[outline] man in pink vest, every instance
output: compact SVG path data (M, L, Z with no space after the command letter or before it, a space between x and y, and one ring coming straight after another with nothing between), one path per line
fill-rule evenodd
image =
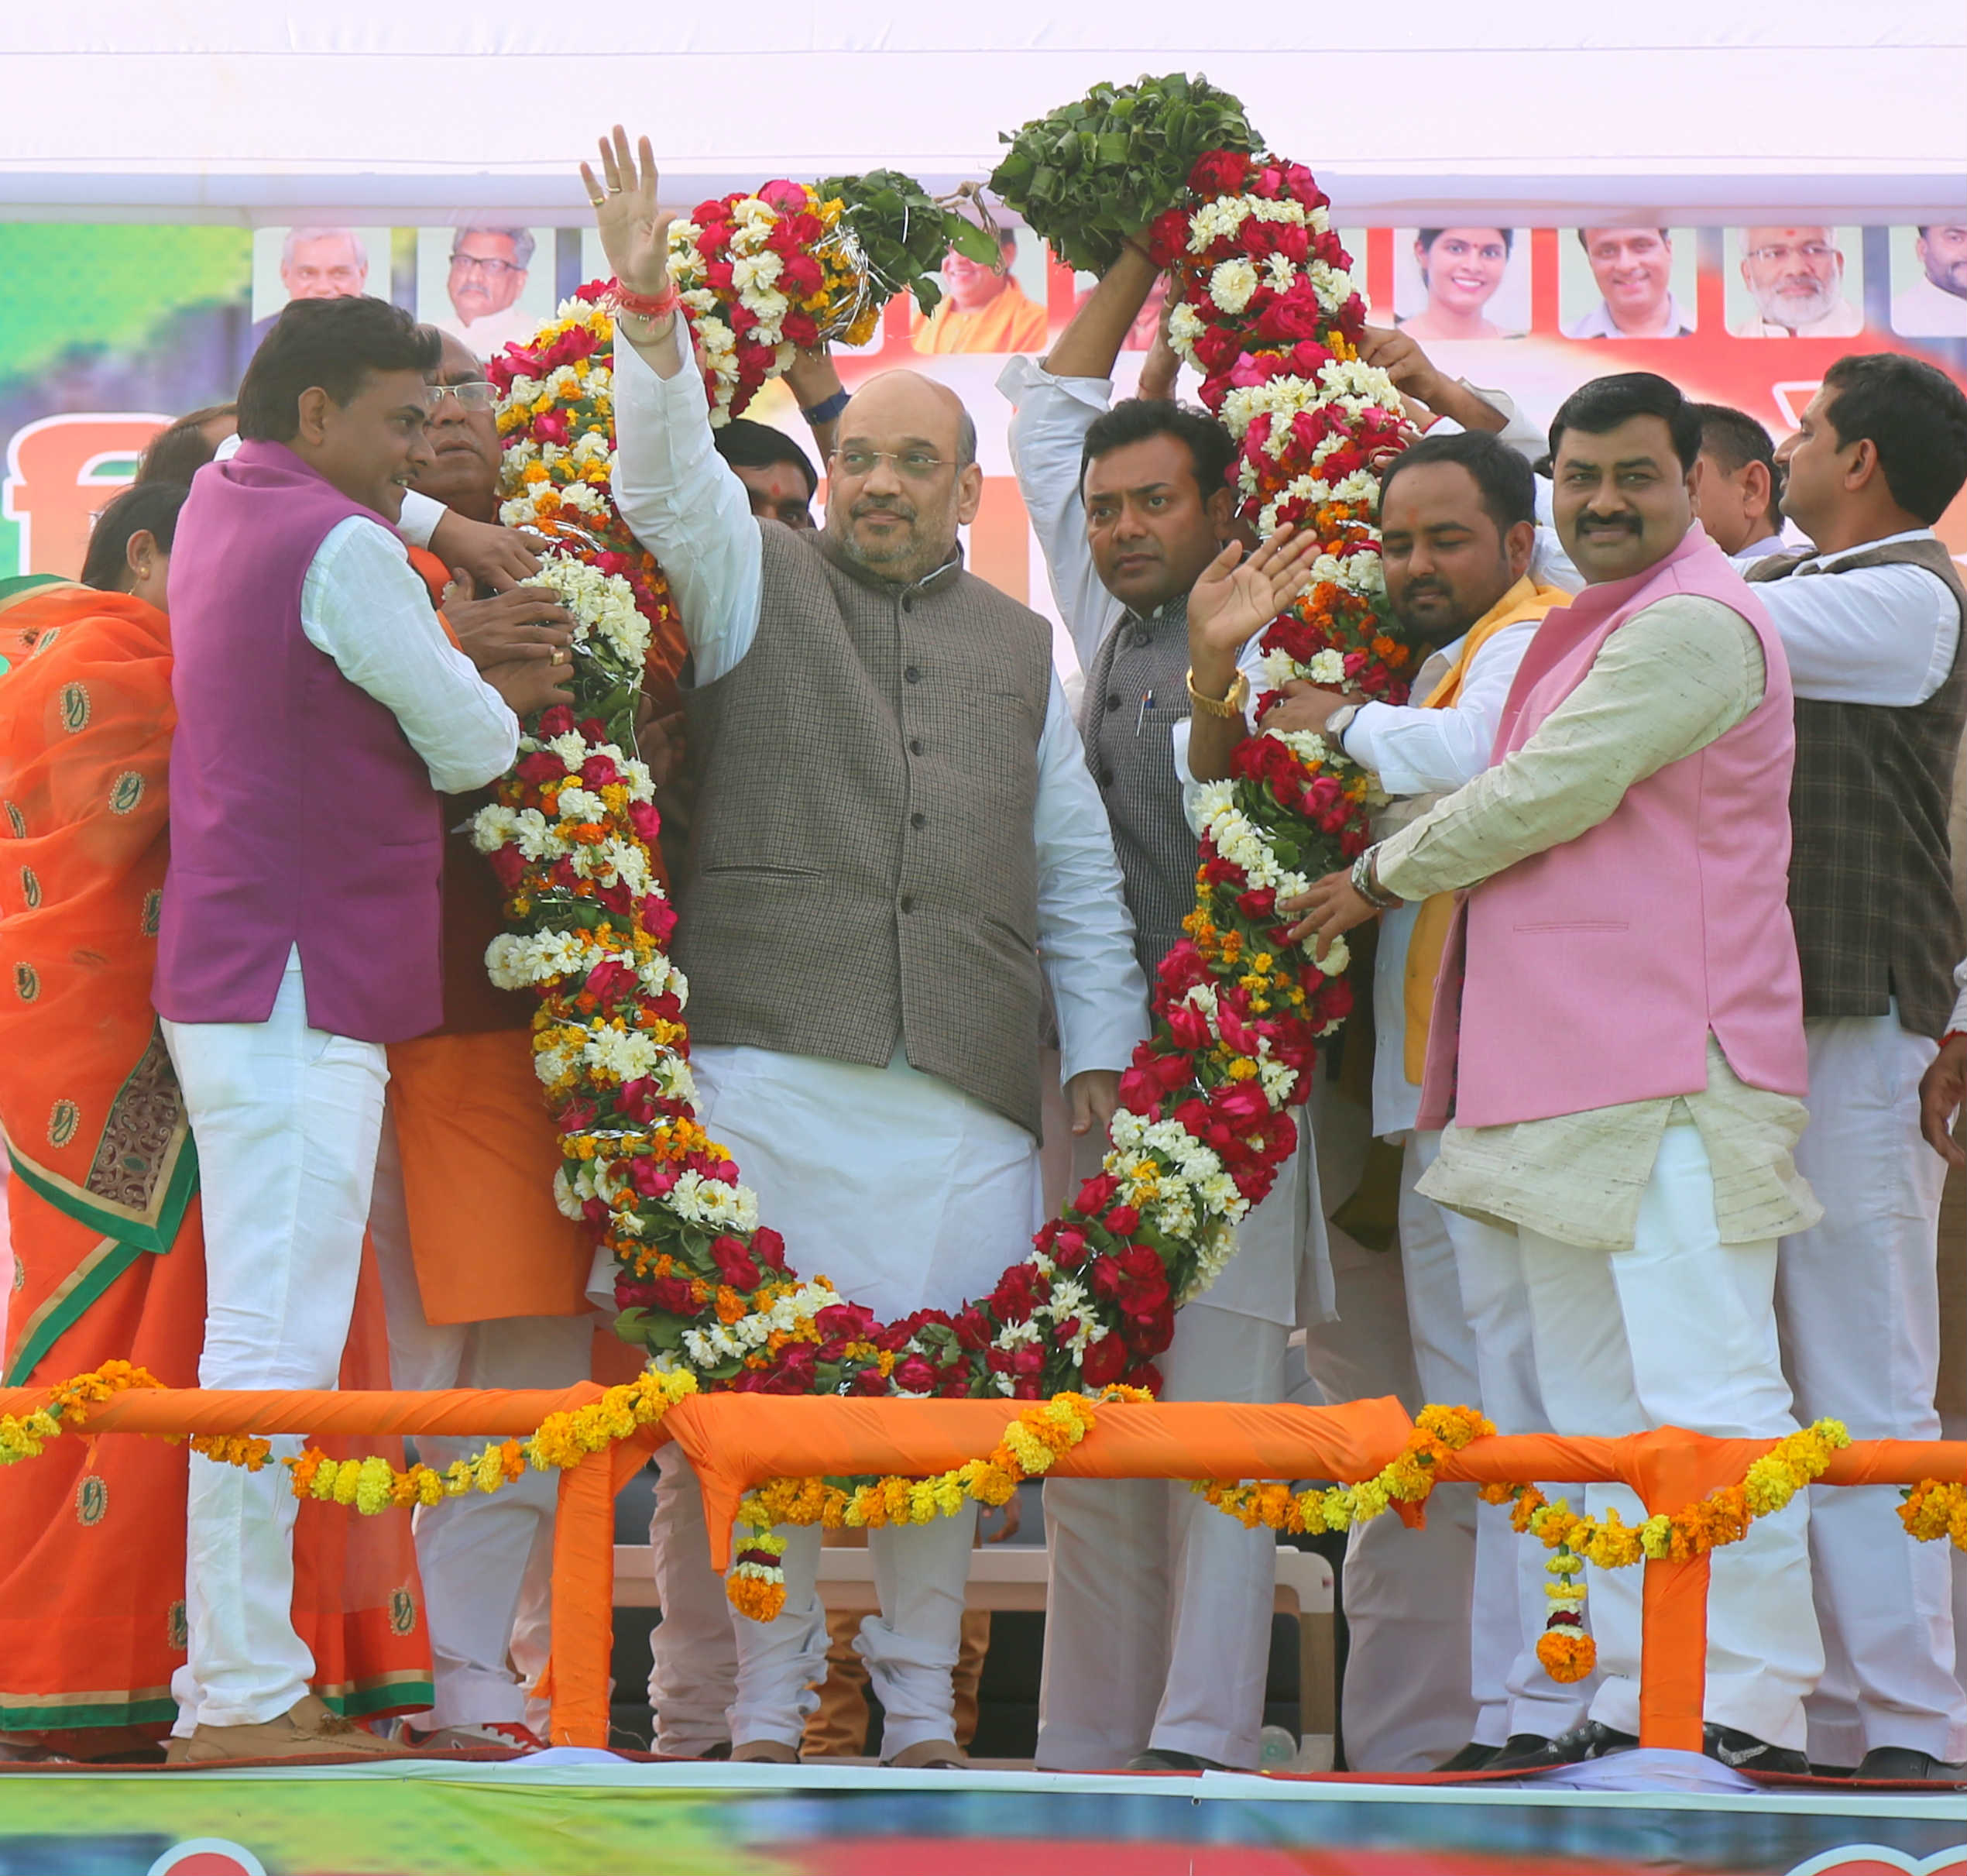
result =
M163 899L155 998L199 1152L208 1262L208 1313L200 1385L215 1388L331 1388L350 1318L382 1122L386 1043L422 1033L442 1020L438 902L444 833L438 796L482 785L510 765L518 738L513 710L448 642L394 531L405 481L429 459L424 435L439 337L381 300L345 297L289 306L254 358L239 391L238 453L199 470L180 519L170 573L177 727L170 755L170 859ZM390 1750L307 1692L313 1661L290 1622L295 1503L280 1466L253 1474L194 1456L191 1463L187 1596L189 1661L173 1685L181 1713L173 1757L187 1761L304 1755L357 1756ZM553 681L546 662L523 667L509 692L522 705Z
M1794 737L1789 672L1780 641L1748 586L1693 520L1690 477L1701 442L1698 417L1667 380L1635 373L1594 380L1564 403L1551 427L1557 531L1587 589L1546 617L1522 663L1498 725L1494 766L1298 902L1320 947L1382 907L1454 889L1463 896L1442 958L1419 1124L1444 1127L1439 1156L1417 1189L1495 1229L1499 1256L1514 1252L1529 1296L1538 1383L1558 1431L1615 1436L1673 1424L1721 1437L1777 1438L1794 1429L1773 1308L1778 1239L1821 1215L1792 1160L1807 1089L1799 971L1786 895ZM1806 1771L1804 1702L1824 1665L1808 1573L1807 1508L1801 1500L1714 1557L1707 1678L1708 1751L1728 1764L1758 1771ZM1639 1572L1592 1570L1590 1608L1604 1675L1584 1723L1491 1768L1566 1764L1635 1745L1639 1729ZM1646 1514L1626 1487L1588 1488L1588 1507L1636 1524Z

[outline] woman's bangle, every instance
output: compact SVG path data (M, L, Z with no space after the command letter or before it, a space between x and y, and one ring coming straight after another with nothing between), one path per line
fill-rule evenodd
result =
M674 313L680 303L680 293L673 280L666 281L662 292L654 295L637 294L616 282L609 297L609 304L616 311L653 321Z

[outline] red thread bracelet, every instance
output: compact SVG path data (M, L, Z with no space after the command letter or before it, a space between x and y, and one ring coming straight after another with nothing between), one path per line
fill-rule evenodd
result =
M662 292L653 296L637 294L616 283L609 297L616 310L652 321L674 313L680 302L680 293L673 280L667 282Z

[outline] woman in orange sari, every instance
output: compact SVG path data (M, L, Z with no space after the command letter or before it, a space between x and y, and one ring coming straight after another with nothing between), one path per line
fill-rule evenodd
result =
M166 847L167 752L174 720L164 574L184 485L156 483L132 486L98 519L81 582L31 580L0 589L0 1115L9 1153L13 1287L6 1322L5 1385L50 1385L121 1357L172 1386L194 1386L204 1324L204 1263L194 1145L149 1000ZM150 1439L67 1436L0 1476L0 1756L150 1757L178 1715L170 1682L184 1661L185 1448ZM357 1717L422 1709L431 1701L428 1642L406 1511L364 1519L335 1506L305 1504L296 1534L295 1623L315 1657L314 1692L340 1713ZM388 1386L379 1290L366 1269L342 1385ZM325 1447L388 1452L389 1443L362 1439Z

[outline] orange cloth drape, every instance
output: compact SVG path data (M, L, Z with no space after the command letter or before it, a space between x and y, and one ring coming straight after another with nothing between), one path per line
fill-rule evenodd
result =
M9 1315L9 1378L50 1383L122 1357L173 1386L194 1384L204 1323L204 1267L194 1154L149 1001L158 903L166 864L170 656L165 616L133 598L64 585L29 593L0 611L0 1101L16 1172L9 1194L12 1241L22 1286ZM170 1677L184 1661L184 1449L148 1441L64 1437L40 1458L0 1472L0 1730L54 1735L130 1725L156 1730L176 1716ZM413 1710L429 1703L429 1655L407 1514L392 1514L361 1529L328 1506L304 1507L296 1538L295 1623L317 1660L316 1690L349 1713ZM387 1380L379 1290L366 1270L342 1379L355 1387Z
M1403 1036L1403 1071L1407 1082L1417 1087L1423 1082L1435 987L1453 911L1454 895L1442 892L1422 902L1411 933L1403 976L1403 996L1406 1018ZM1422 708L1452 708L1458 699L1468 666L1481 648L1502 630L1528 620L1540 620L1550 610L1567 605L1570 596L1560 588L1538 584L1526 574L1467 633L1456 661L1422 702Z

